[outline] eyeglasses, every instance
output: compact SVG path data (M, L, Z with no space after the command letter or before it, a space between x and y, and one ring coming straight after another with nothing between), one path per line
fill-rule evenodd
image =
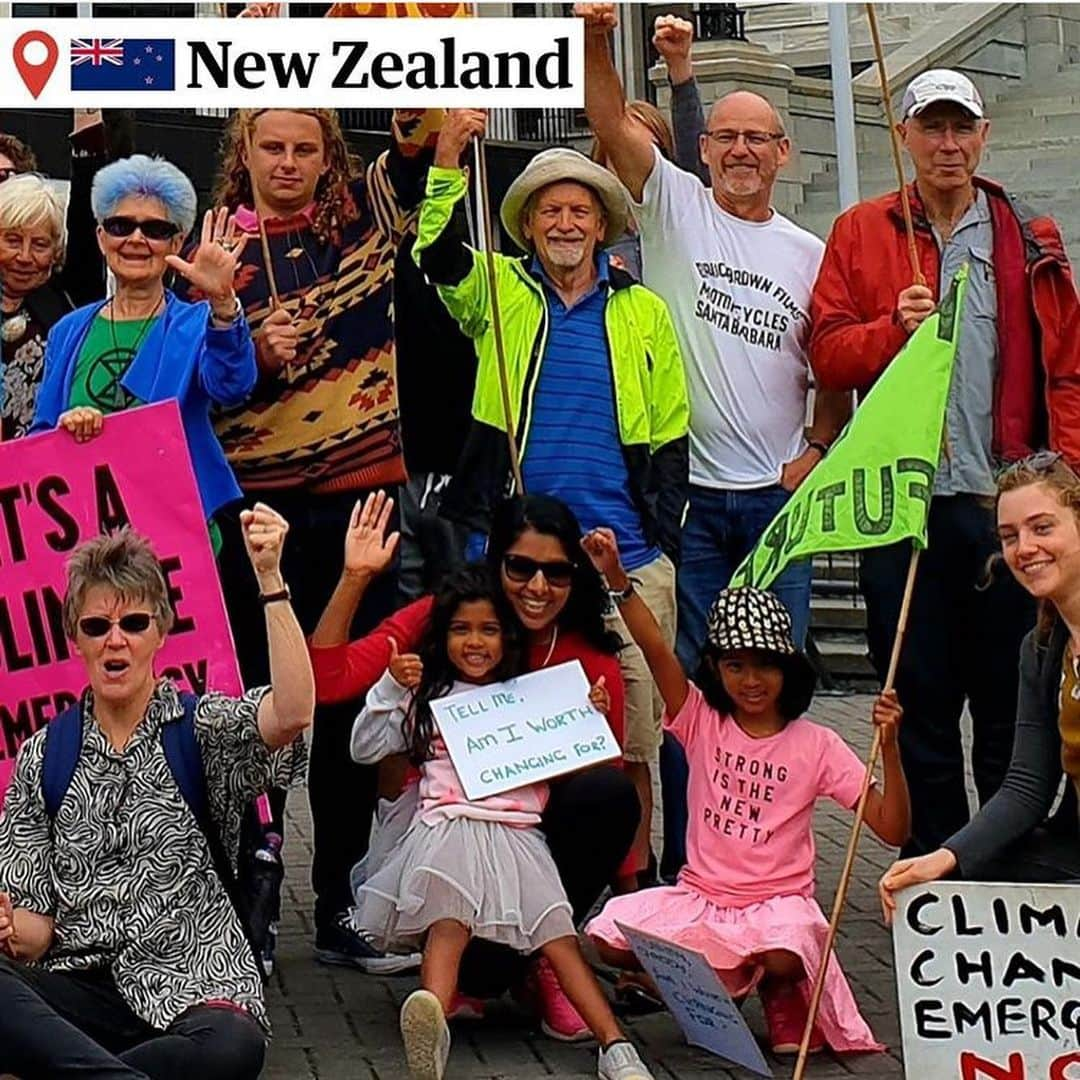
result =
M181 232L180 227L170 221L155 218L142 220L126 216L111 216L101 222L102 227L107 234L115 238L125 238L131 236L137 228L147 240L164 241L169 240Z
M576 568L571 561L558 561L542 562L518 554L506 554L503 559L503 569L509 579L519 583L530 582L538 573L542 573L548 584L554 587L566 587L571 584Z
M78 623L79 629L85 636L92 638L100 638L106 636L114 625L118 626L123 633L135 635L145 633L149 628L154 618L151 614L144 612L133 612L122 616L115 620L102 616L91 616L80 619Z
M706 137L721 147L730 147L735 145L741 136L748 146L754 148L762 148L771 142L778 141L786 137L784 133L769 132L756 130L742 131L721 129L705 132Z

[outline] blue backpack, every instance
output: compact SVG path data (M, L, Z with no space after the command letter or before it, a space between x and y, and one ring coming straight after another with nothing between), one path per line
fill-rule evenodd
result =
M195 712L199 698L189 693L182 693L183 716L180 721L162 725L161 738L166 759L177 786L206 840L215 870L237 914L258 968L262 972L261 951L255 944L246 913L247 909L230 860L225 851L217 825L209 811L202 757L195 733ZM46 812L50 821L55 819L75 773L82 747L82 706L77 703L57 716L47 727L43 757L42 790Z

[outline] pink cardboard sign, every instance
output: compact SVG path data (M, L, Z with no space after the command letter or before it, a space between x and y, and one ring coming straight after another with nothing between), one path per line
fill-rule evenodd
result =
M242 685L204 516L176 403L171 401L106 416L101 436L80 445L67 432L57 431L0 444L0 804L21 743L78 698L86 683L85 668L63 630L61 616L67 557L81 541L128 524L150 539L164 569L176 615L176 622L157 660L156 671L173 679L180 687L200 694L212 690L239 695Z

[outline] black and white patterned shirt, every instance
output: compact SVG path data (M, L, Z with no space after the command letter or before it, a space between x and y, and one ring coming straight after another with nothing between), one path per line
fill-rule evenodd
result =
M176 687L164 678L158 682L145 716L122 752L113 748L93 718L92 694L84 695L83 748L72 782L53 822L46 815L42 786L44 729L23 744L0 817L0 888L10 892L14 904L55 918L55 940L41 964L54 972L109 968L121 995L137 1016L161 1031L188 1008L210 1001L228 1001L245 1008L268 1030L260 977L233 906L216 874L206 840L180 792L165 757L160 731L164 724L181 720L183 710ZM236 699L213 693L199 699L194 726L203 761L209 809L218 826L224 848L235 864L244 809L254 796L272 786L288 787L303 780L307 756L302 738L275 752L266 747L257 728L257 711L266 687Z

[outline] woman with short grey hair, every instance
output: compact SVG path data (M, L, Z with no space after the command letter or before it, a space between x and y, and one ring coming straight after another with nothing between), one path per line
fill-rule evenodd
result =
M26 173L13 176L0 186L0 442L27 434L33 419L37 390L43 374L46 339L50 328L74 306L53 278L64 263L66 241L65 210L51 183L36 174Z
M248 397L256 381L256 361L250 333L233 287L238 239L234 222L226 210L206 211L199 245L188 262L178 254L196 219L196 195L189 178L166 160L135 154L104 167L94 177L91 198L100 249L116 282L116 293L105 301L80 308L59 322L49 334L44 377L39 393L33 431L61 427L83 442L101 433L105 415L138 405L170 399L177 399L206 517L212 523L215 512L242 495L209 421L213 406L238 406ZM204 300L194 303L183 302L164 286L169 269L181 275Z
M244 540L265 611L271 684L234 699L213 691L198 698L182 694L168 678L155 679L154 662L173 622L166 581L149 542L128 529L84 543L71 557L63 614L65 628L85 666L89 685L79 703L22 744L0 816L0 1071L24 1077L94 1077L127 1080L181 1076L210 1080L254 1080L262 1068L268 1026L260 972L234 901L236 864L243 810L257 793L273 785L285 787L302 779L307 759L302 734L313 719L314 683L308 652L279 568L288 523L260 502L241 515Z

